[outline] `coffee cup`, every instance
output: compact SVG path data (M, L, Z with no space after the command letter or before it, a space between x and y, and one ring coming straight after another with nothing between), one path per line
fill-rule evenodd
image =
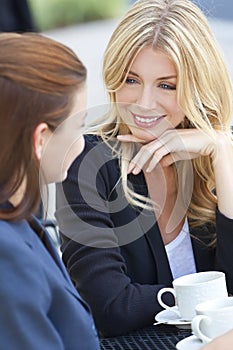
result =
M192 330L194 335L198 338L205 344L209 342L215 338L225 333L233 328L233 297L227 297L223 298L219 298L209 301L201 303L196 306L196 315L192 321Z
M228 296L226 284L225 273L218 271L207 271L205 272L200 272L182 276L176 279L172 282L173 288L163 288L159 291L157 295L157 299L159 303L163 308L168 309L176 313L178 317L184 320L191 321L195 314L195 307L202 302L210 300L221 297L226 297ZM162 299L163 293L170 293L174 296L178 310L177 312L173 307L166 304Z

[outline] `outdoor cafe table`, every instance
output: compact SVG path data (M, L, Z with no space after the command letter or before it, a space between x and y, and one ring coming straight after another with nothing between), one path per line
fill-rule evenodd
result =
M171 350L176 349L176 344L181 340L191 335L191 329L181 329L174 326L161 324L161 325L152 326L136 331L130 333L126 335L109 338L100 338L101 350Z

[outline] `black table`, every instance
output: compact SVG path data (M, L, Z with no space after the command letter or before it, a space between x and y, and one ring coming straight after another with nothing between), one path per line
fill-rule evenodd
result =
M110 338L100 338L101 350L176 350L176 344L181 340L191 335L191 329L180 329L174 326L166 325L156 325L158 326L153 326L136 331L133 332L127 335L114 337Z

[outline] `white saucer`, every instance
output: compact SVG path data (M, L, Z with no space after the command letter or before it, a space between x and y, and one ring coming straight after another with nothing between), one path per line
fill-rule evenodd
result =
M197 350L201 349L204 345L202 341L197 338L196 336L192 335L180 341L176 344L176 349L181 350Z
M172 306L170 311L169 309L166 309L158 313L155 317L155 319L158 323L178 326L180 328L190 329L191 327L191 321L187 321L180 318L177 313L176 313L171 310L177 311L178 311L177 305L173 307Z

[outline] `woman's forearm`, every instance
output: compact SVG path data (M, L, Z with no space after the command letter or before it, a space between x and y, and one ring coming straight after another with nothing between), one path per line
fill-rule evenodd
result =
M227 217L233 219L233 182L232 178L233 174L233 143L228 136L224 135L219 135L220 139L219 140L217 149L212 158L216 184L216 190L218 201L218 205L219 211Z

